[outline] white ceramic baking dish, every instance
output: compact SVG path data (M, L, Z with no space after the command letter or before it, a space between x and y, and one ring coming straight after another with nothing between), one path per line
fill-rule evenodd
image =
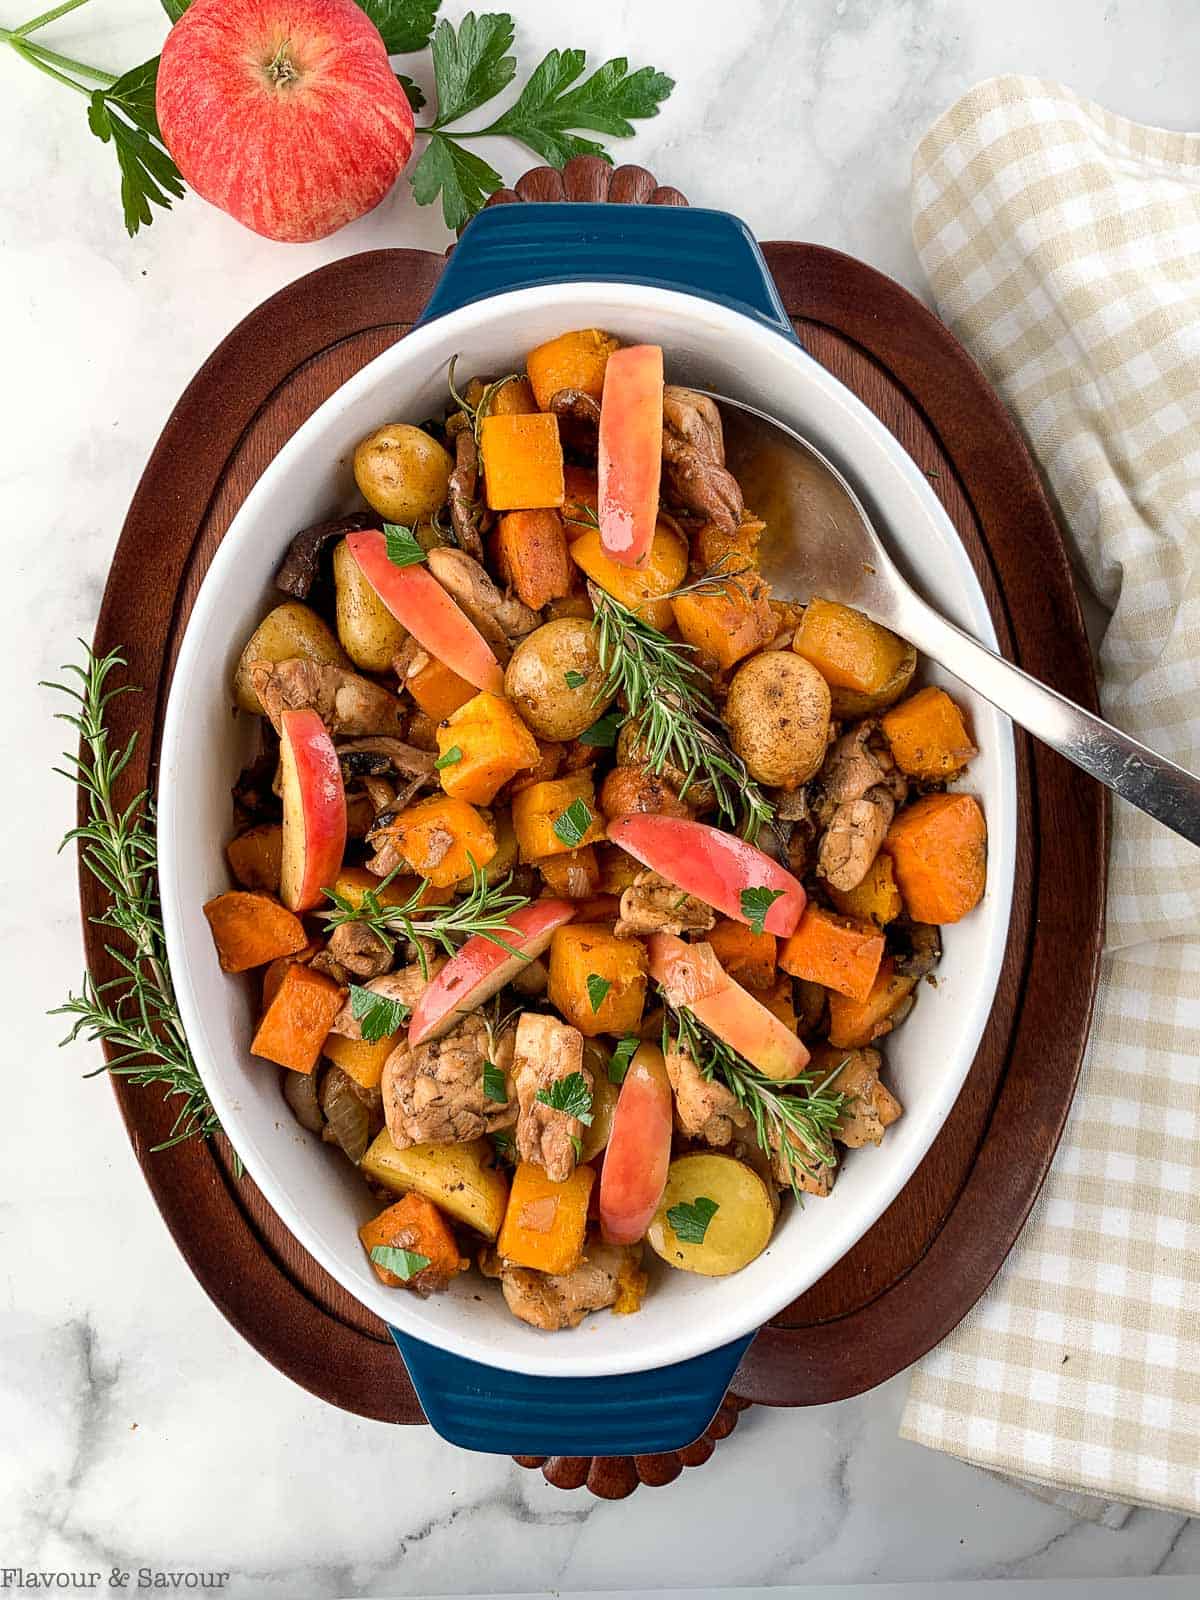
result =
M247 720L231 715L230 676L244 640L273 601L272 576L294 532L358 504L349 465L355 441L384 421L426 417L445 404L448 360L459 352L464 372L508 371L534 345L574 326L601 325L625 341L662 344L669 378L728 393L774 414L812 440L848 476L918 587L951 619L994 646L989 614L965 551L924 476L880 421L796 343L753 239L727 214L654 208L514 205L487 211L466 231L421 326L353 377L318 409L263 472L216 554L193 609L172 683L162 744L159 795L160 873L170 964L189 1041L221 1122L265 1197L302 1245L356 1298L393 1326L431 1421L460 1443L520 1453L618 1453L673 1448L702 1432L752 1332L812 1284L861 1238L893 1200L935 1140L971 1066L994 996L1006 940L1013 872L1016 811L1013 740L1007 719L959 683L981 749L968 778L986 810L990 837L988 891L973 915L947 931L938 987L923 987L915 1012L887 1044L890 1083L906 1110L881 1147L849 1152L830 1200L788 1207L768 1250L742 1273L717 1281L656 1267L643 1310L635 1316L592 1315L577 1331L546 1336L511 1317L499 1295L470 1274L448 1293L425 1300L377 1282L355 1232L376 1205L342 1157L301 1131L282 1102L277 1071L248 1054L255 1021L250 983L221 974L201 907L229 884L223 850L230 828L230 788L247 752Z

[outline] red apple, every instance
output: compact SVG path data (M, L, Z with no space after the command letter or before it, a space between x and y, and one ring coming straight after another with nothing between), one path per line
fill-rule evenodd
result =
M462 609L423 565L400 567L389 561L384 534L376 529L348 534L346 542L350 553L385 606L427 652L477 689L503 695L504 673L492 650Z
M642 1238L657 1210L666 1185L671 1153L673 1126L673 1097L661 1050L653 1044L642 1044L631 1059L618 1098L600 1180L599 1212L603 1237L612 1244L631 1244Z
M603 386L598 449L598 478L600 541L606 554L623 565L636 566L644 560L654 535L658 514L662 454L664 373L662 348L650 344L616 350L607 361Z
M347 839L347 818L344 787L335 746L320 717L313 709L285 710L280 718L280 757L283 817L280 896L286 906L299 913L321 904L323 887L333 884L341 867Z
M618 817L608 824L607 837L642 863L728 917L749 925L753 919L742 905L742 892L760 887L779 894L761 920L764 931L787 938L795 931L807 901L803 886L790 872L748 842L714 827L688 819L643 813Z
M391 68L381 35L354 0L193 0L164 43L157 76L156 108L163 139L189 186L257 233L282 242L318 240L374 208L388 194L411 155L415 128L410 105Z
M688 944L672 935L654 934L647 943L650 974L662 988L668 1003L675 1008L686 1007L705 1028L766 1076L778 1080L794 1078L809 1063L809 1052L793 1031L722 969L710 944Z
M573 918L577 907L571 901L543 898L512 913L507 920L507 930L498 930L498 936L519 955L515 955L481 935L473 936L425 988L411 1014L407 1040L412 1047L444 1035L458 1023L462 1015L481 1006L520 973L529 960L540 956L550 944L554 930Z

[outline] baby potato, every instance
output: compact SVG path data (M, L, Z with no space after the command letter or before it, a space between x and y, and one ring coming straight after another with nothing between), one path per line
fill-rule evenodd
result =
M445 503L453 461L441 444L420 428L403 422L381 426L358 443L354 452L353 469L358 488L373 509L390 522L408 525L431 516Z
M353 663L363 670L377 673L389 670L394 657L407 637L407 631L389 611L362 572L343 538L335 547L333 555L337 636Z
M248 640L239 659L234 676L234 697L239 710L261 715L263 710L250 678L250 665L257 661L274 663L298 657L320 663L349 667L349 658L324 620L307 605L299 601L289 601L278 606L268 613Z
M565 742L575 738L593 724L612 703L612 697L597 699L604 681L593 626L582 618L562 617L541 626L525 637L515 648L505 673L505 692L535 735L547 741Z
M725 718L733 748L758 782L792 791L815 775L822 765L828 741L832 699L828 685L816 668L799 656L787 651L768 651L751 658L738 669L731 682L725 708Z
M708 1276L725 1276L740 1270L757 1257L770 1241L775 1215L767 1185L754 1170L731 1156L695 1152L672 1160L663 1197L645 1237L657 1254L673 1268ZM675 1207L694 1208L702 1198L715 1204L699 1244L680 1237L669 1217ZM684 1226L677 1212L676 1222Z

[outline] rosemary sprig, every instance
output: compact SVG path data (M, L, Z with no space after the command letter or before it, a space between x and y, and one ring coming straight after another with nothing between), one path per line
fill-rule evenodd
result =
M398 905L384 904L379 896L396 875L396 871L380 880L378 888L366 890L357 903L329 887L323 891L334 907L323 914L330 929L352 923L364 924L381 942L391 955L399 938L414 943L423 975L428 978L428 962L422 941L432 941L452 956L457 952L457 942L479 935L522 959L528 959L499 935L513 932L508 922L509 915L530 903L527 897L506 893L511 876L494 885L471 858L471 888L465 897L452 905L426 906L421 903L429 882L422 879L407 901Z
M663 1025L663 1050L670 1048L673 1025L676 1047L689 1053L706 1080L722 1082L733 1095L739 1107L751 1115L757 1144L768 1154L781 1154L796 1201L803 1205L799 1176L816 1177L820 1170L837 1164L831 1137L847 1097L829 1087L844 1065L844 1061L818 1082L815 1074L805 1073L781 1082L765 1077L726 1044L707 1031L688 1008L667 1008Z
M509 373L485 386L476 405L471 406L456 387L455 370L458 357L457 352L449 361L447 379L450 395L455 403L464 414L473 432L477 446L481 441L480 437L482 422L490 414L497 395L509 383L518 381L519 373Z
M140 1085L162 1085L167 1099L180 1102L170 1135L156 1150L220 1131L218 1121L192 1057L179 1015L167 962L158 887L154 806L146 789L121 806L113 793L136 748L136 733L121 750L112 748L106 723L107 709L118 696L135 690L132 684L108 685L112 673L128 664L118 651L99 657L84 643L84 665L66 664L61 670L79 681L43 684L70 697L77 709L55 714L79 732L79 754L65 753L66 768L54 768L84 794L86 820L68 832L59 849L77 840L83 864L107 892L110 904L92 922L119 935L124 945L106 943L105 949L121 970L120 975L101 984L85 973L81 989L49 1014L75 1018L63 1045L81 1038L100 1043L108 1050L107 1070Z
M646 764L657 774L669 763L685 774L683 794L697 781L707 781L713 787L718 815L752 841L774 817L770 802L731 747L692 645L668 637L594 582L588 582L600 663L606 677L597 699L623 698L628 719L636 725ZM663 598L675 598L684 594L711 593L737 579L737 573L720 574L716 569Z

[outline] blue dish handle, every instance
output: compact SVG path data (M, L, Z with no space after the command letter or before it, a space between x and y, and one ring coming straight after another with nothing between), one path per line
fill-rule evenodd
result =
M453 252L419 321L425 323L471 303L512 290L581 281L633 283L684 292L728 306L798 342L757 242L743 221L724 211L660 206L575 203L514 203L485 209L471 221Z
M577 1378L551 1378L521 1374L456 1356L391 1327L392 1334L429 1422L442 1437L460 1447L491 1453L518 1455L643 1455L677 1450L699 1438L713 1418L753 1334L687 1361L634 1374Z

